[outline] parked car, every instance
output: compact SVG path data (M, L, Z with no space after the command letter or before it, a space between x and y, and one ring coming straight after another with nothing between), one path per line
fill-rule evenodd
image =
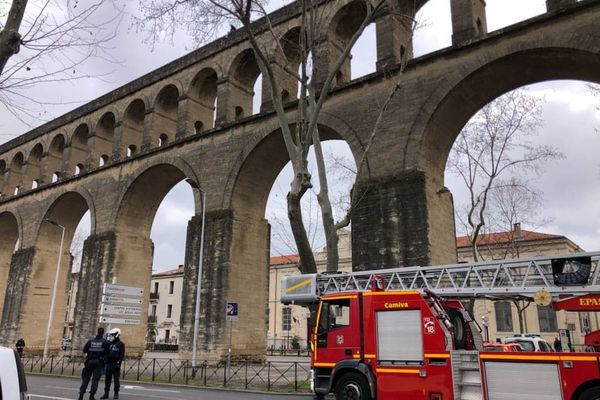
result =
M484 342L482 351L510 352L523 351L524 351L520 344L516 343L493 343L489 342L491 343L485 343Z
M547 341L542 338L538 336L532 335L523 336L519 336L504 338L503 343L508 344L518 344L522 347L523 351L530 352L553 352L553 348Z
M0 347L0 376L0 399L13 400L23 400L27 399L27 386L26 379L20 357L15 350L8 348Z

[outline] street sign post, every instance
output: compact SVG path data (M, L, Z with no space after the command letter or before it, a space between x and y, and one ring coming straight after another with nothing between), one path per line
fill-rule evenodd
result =
M231 359L232 335L233 325L233 321L237 320L239 313L239 304L236 302L226 302L226 320L230 321L229 344L228 348L227 365L227 373L230 377Z
M237 319L239 315L239 304L236 302L227 302L226 311L226 319L229 321L237 320Z

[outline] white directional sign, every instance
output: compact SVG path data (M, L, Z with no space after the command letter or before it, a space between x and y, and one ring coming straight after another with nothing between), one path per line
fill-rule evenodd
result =
M102 296L102 303L105 304L121 304L126 305L124 304L131 305L142 305L143 303L143 299L139 298L132 298L124 297L109 295L104 295L106 296Z
M134 297L143 297L144 293L144 289L140 287L136 287L120 285L112 284L104 284L103 289L103 295L131 296Z
M137 319L121 318L111 317L100 317L100 323L107 324L112 324L133 325L139 325L141 320Z
M101 312L102 315L108 315L131 316L139 316L143 313L141 307L130 306L112 305L102 305Z
M144 293L144 288L113 284L104 284L102 300L100 310L100 323L107 324L139 325L142 312Z

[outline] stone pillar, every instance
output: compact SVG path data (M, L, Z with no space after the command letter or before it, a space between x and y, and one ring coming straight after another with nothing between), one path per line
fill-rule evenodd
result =
M487 32L487 22L485 10L485 0L451 0L452 27L452 41L453 45L479 37Z
M194 121L191 121L190 115L191 113L191 105L192 101L188 95L181 95L178 99L178 104L177 127L176 132L175 139L177 139L192 135L194 134Z
M455 231L451 196L447 191L436 189L434 184L429 181L424 172L408 170L386 180L363 182L355 190L361 191L361 199L352 217L352 238L353 268L358 271L405 266L426 265L456 262Z
M224 355L222 351L225 337L225 313L226 291L229 269L233 216L231 211L217 211L207 213L205 224L205 236L200 307L200 321L198 343L198 357L203 358L219 358ZM201 230L201 215L195 215L188 223L182 304L180 327L180 349L185 352L191 352L192 348L197 287L197 278Z
M80 273L78 280L74 318L73 349L81 349L88 338L94 335L99 321L99 309L101 300L103 284L108 281L114 266L115 260L116 236L114 232L106 232L88 237L84 243Z
M317 92L321 90L323 85L332 66L342 54L343 48L341 43L336 43L333 39L325 37L321 39L320 43L315 46L315 50L313 55L313 83ZM351 75L351 61L349 56L345 61L338 72L337 77L333 80L332 88L346 82L350 81Z
M412 59L413 55L412 34L412 20L409 20L408 15L414 16L414 11L402 10L398 13L390 13L382 16L376 20L377 64L376 62L377 70L384 70L402 62L402 58L406 54L407 59Z
M12 255L2 315L0 326L0 344L7 346L12 347L18 338L20 331L22 312L28 290L32 267L32 263L35 255L35 250L33 247L17 251Z
M158 117L155 113L155 110L152 108L148 108L145 112L144 120L143 125L142 140L140 148L139 147L138 152L143 153L147 152L151 148L157 146L157 143L151 143L154 139L153 130L155 124Z
M226 123L235 121L235 120L252 115L253 88L249 88L229 77L221 79L217 83L217 103L216 126L220 126Z
M123 153L124 149L124 140L123 136L124 134L124 127L122 121L116 121L114 131L114 144L112 156L112 162L116 162L120 160L127 153Z
M76 149L70 144L65 146L63 153L63 164L61 170L63 171L61 175L64 179L74 175L75 171L75 164L72 162L76 153Z
M567 8L577 3L577 0L546 0L546 8L548 12L552 12L557 11L561 9Z

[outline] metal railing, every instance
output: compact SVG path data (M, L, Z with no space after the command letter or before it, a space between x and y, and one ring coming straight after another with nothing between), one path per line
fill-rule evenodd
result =
M247 360L232 363L229 370L224 362L214 362L204 361L194 368L189 360L163 359L151 358L153 359L125 359L121 366L121 379L143 382L174 383L200 387L220 387L236 389L246 389L285 392L310 392L309 375L310 367L308 362L293 362L277 361L258 363ZM83 359L79 357L58 356L52 355L45 362L41 356L25 356L22 360L26 372L48 374L60 376L79 376L84 366Z

